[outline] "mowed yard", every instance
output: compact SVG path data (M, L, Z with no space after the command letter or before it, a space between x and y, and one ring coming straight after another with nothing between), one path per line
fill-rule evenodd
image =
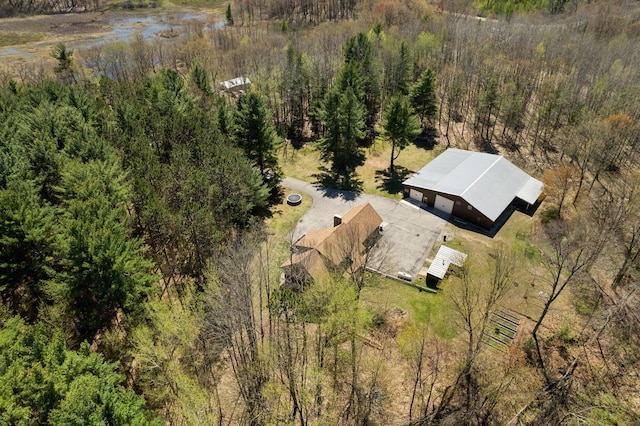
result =
M363 183L361 192L397 199L402 199L402 182L407 178L420 169L444 150L444 146L436 145L431 149L427 149L411 144L403 150L395 161L397 176L392 180L388 175L391 147L390 143L381 139L377 139L372 146L365 150L366 156L365 163L357 169L358 177ZM303 148L296 150L289 146L280 150L280 164L285 176L291 177L313 183L318 181L317 176L323 164L321 160L319 151L311 144L307 144Z
M521 318L523 328L539 315L546 286L542 277L540 252L533 244L538 218L515 212L493 238L454 226L450 223L446 224L443 233L447 235L447 246L466 253L474 275L479 280L486 280L491 274L491 253L500 246L511 252L518 266L513 281L514 287L501 306ZM440 294L432 294L419 291L394 280L371 276L370 285L363 291L363 301L379 312L393 310L404 312L409 323L430 324L441 337L452 338L457 334L451 326L455 319L455 313L451 311L450 291L461 284L453 266L449 274L439 285ZM402 199L402 182L446 149L443 145L435 145L432 150L410 145L402 151L395 162L398 175L393 182L387 175L391 147L389 143L379 139L366 152L366 162L356 170L362 183L362 192L397 199ZM322 164L319 153L312 144L297 150L289 148L280 152L280 163L285 175L309 182L315 183ZM559 313L572 306L572 299L568 295L557 303ZM434 257L443 241L439 241L433 248L430 258ZM537 211L544 211L544 204ZM556 319L562 321L562 314ZM518 333L523 337L527 333Z

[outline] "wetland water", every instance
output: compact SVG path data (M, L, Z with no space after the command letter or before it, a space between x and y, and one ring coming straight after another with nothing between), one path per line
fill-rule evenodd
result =
M71 47L84 48L91 47L102 44L123 41L129 41L136 34L141 34L144 40L148 40L166 33L180 30L187 22L198 22L205 25L205 30L211 30L220 28L224 25L224 21L219 21L209 22L209 16L189 13L182 15L169 15L130 17L115 19L111 22L113 29L98 40L88 41L80 41L77 45Z
M47 58L55 45L61 42L71 49L84 49L117 42L128 42L138 33L147 41L156 37L169 36L173 33L179 34L186 25L196 23L202 26L205 31L218 29L224 25L221 14L216 10L181 13L175 11L150 10L129 12L123 11L94 12L83 14L53 15L19 18L0 19L0 32L27 34L37 34L40 40L23 44L0 47L0 62L32 60L38 58Z

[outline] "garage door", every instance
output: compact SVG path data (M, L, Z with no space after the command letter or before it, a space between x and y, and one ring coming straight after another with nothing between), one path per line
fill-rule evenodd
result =
M418 200L416 201L422 202L423 198L423 194L421 192L414 189L410 189L410 193L409 194L411 199Z
M453 209L454 203L454 201L446 198L439 195L436 195L434 207L439 210L445 213L450 214L451 214Z

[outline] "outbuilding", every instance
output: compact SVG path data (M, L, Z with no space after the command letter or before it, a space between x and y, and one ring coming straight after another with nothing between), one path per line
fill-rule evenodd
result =
M460 252L449 247L442 245L438 251L428 270L426 279L428 283L436 283L444 278L451 264L462 267L467 257L465 253Z
M501 156L450 148L437 157L403 183L405 196L434 208L443 213L457 217L486 229L490 229L502 214L514 201L521 203L526 207L536 204L542 192L543 184Z
M221 91L233 94L243 93L249 89L251 82L247 77L240 76L242 77L237 77L230 80L224 81L220 83L220 89Z

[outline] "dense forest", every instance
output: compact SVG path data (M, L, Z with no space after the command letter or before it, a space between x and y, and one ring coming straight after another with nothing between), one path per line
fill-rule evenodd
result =
M640 9L636 2L426 2L385 0L237 1L228 6L225 26L214 31L195 21L171 41L141 38L74 51L61 44L52 53L51 62L0 76L0 424L169 424L174 425L249 424L405 424L639 424L640 351L637 290L640 282L640 173L637 153L640 142ZM320 157L315 183L342 189L363 190L359 169L381 139L389 145L388 179L401 179L407 171L393 163L409 144L441 145L501 154L544 181L546 198L533 218L532 229L518 232L510 245L488 239L437 297L439 306L420 318L398 323L396 311L367 301L366 291L382 279L371 273L327 277L298 292L281 285L279 267L290 253L286 233L272 225L282 207L283 159L312 148ZM539 308L528 320L531 327L503 353L494 351L482 342L493 312L508 303L517 284L541 286ZM253 84L247 93L218 92L218 82L239 76L249 77Z

